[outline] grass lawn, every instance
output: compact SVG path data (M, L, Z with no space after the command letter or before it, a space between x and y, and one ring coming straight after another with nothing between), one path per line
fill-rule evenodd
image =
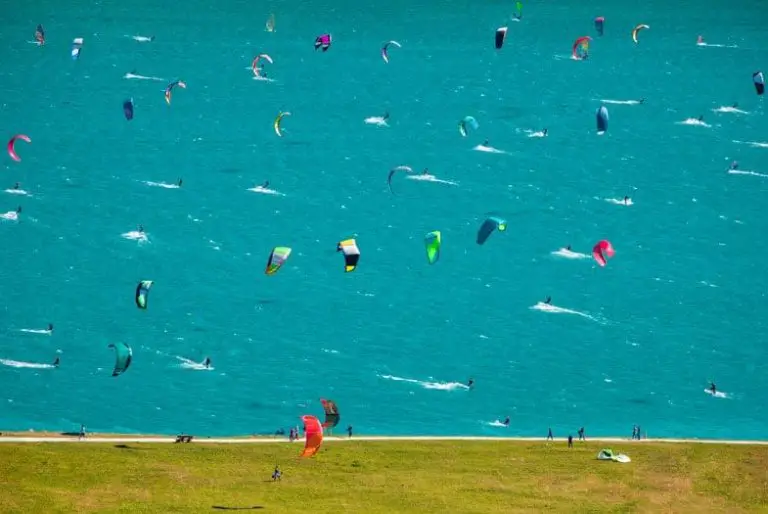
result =
M218 512L226 509L261 510L272 513L394 514L417 513L457 514L531 512L646 512L651 513L768 512L768 446L650 443L613 444L613 449L630 455L630 464L596 461L596 453L606 443L588 442L569 451L564 443L463 441L387 442L350 442L327 442L315 458L299 460L300 444L146 444L70 443L0 444L0 512L38 513L139 512L173 513ZM269 476L277 463L285 473L282 481L273 484Z

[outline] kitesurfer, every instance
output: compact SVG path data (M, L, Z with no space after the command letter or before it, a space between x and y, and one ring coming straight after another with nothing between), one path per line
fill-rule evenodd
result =
M423 170L421 175L425 176L428 175L429 175L429 171L428 168L424 168L424 170Z
M544 302L544 303L548 305L551 304L551 296L547 296Z
M144 228L142 224L138 225L137 230L139 234L143 234L144 232Z
M473 378L470 378L468 381L467 386L469 389L473 388L475 382Z
M739 166L739 165L738 161L733 161L730 166L730 169L733 170L737 170Z
M698 121L700 122L704 122L704 117L705 116L701 115L698 117Z
M738 107L738 102L736 102L731 106L735 109L739 108Z
M542 131L542 136L545 137L548 135L548 129L546 128L545 127Z
M710 382L710 386L709 389L712 395L716 395L717 392L715 383L714 382Z
M54 361L52 365L57 368L59 367L60 362L60 358L57 356Z
M568 251L572 251L572 248L570 244L568 246L567 244L566 250Z
M14 190L16 190L20 189L20 183L18 182L16 182L13 187Z
M487 147L489 147L489 141L487 139L483 142L482 146Z
M389 119L390 115L388 111L382 116L382 120L387 121Z
M508 416L507 415L503 423L505 426L509 426L510 422L510 417Z
M624 204L627 205L629 204L630 198L627 196L625 196L623 200Z
M18 206L16 210L17 215L18 214L22 213L22 207L20 206Z
M203 362L203 366L206 368L209 368L211 363L211 359L208 357L206 357Z
M269 181L267 180L261 186L257 186L262 189L267 189L269 186Z
M49 322L47 330L49 332L53 332L54 328L53 324Z
M181 187L183 183L183 180L180 178L179 177L178 183L178 187Z

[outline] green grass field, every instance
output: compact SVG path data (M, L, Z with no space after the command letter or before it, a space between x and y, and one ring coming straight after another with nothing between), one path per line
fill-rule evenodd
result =
M318 455L311 459L299 460L300 444L143 444L74 443L0 444L0 512L39 513L139 512L182 513L261 509L271 513L397 514L416 513L454 514L532 512L646 512L651 513L768 512L768 446L643 443L613 445L613 449L628 454L633 460L628 464L597 461L594 456L603 445L590 441L569 451L564 443L467 441L411 442L350 442L327 442ZM282 481L274 484L269 476L277 463L285 473Z

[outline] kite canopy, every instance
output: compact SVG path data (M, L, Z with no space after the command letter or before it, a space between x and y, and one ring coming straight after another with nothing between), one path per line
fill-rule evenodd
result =
M638 43L638 35L641 30L647 29L651 28L648 25L644 24L638 24L632 31L632 38L635 43Z
M507 223L506 220L496 216L491 216L484 221L479 230L477 236L477 244L482 245L495 230L501 231L505 231Z
M280 112L275 119L273 123L273 128L276 134L280 137L283 135L281 126L282 120L285 116L291 116L291 112Z
M345 262L345 272L351 272L356 269L360 256L360 251L356 243L355 239L348 239L337 243L337 252L340 251L343 253Z
M599 36L603 36L604 30L604 24L605 20L604 17L600 16L601 17L596 17L594 21L595 27L596 30Z
M589 44L591 40L591 36L583 36L576 39L573 44L572 49L572 57L577 60L583 60L588 52L589 48Z
M614 256L615 252L610 242L606 240L602 240L594 245L592 253L593 257L600 267L604 267L607 263L606 258L611 258Z
M396 46L397 48L401 48L401 44L396 41L392 40L384 44L381 50L381 56L385 63L389 62L388 50L390 46Z
M139 309L147 309L148 303L148 294L153 284L153 281L145 280L141 280L138 284L136 288L135 299L136 304Z
M505 27L500 27L496 30L495 35L495 47L497 50L502 48L507 35L508 27L504 26Z
M283 265L287 260L291 253L292 249L288 247L275 247L270 254L265 270L265 274L272 275L276 273Z
M19 139L28 143L31 143L31 139L26 135L22 134L19 134L12 137L9 141L7 145L7 151L10 157L15 161L20 162L21 158L16 154L15 149L15 142Z
M178 86L183 89L186 89L186 83L180 80L176 80L168 84L165 90L164 94L166 102L169 106L171 104L172 94L174 88Z
M391 185L392 179L396 172L401 171L408 173L412 173L413 169L408 166L399 166L392 168L389 172L387 180L388 186L392 195L394 192Z
M332 43L332 36L329 34L324 34L316 37L314 45L315 50L321 48L323 52L326 52L330 47Z
M71 56L73 60L77 60L79 58L83 44L84 44L83 38L74 38L73 40L71 52Z
M427 257L429 264L433 264L437 262L440 256L441 240L441 231L433 231L426 234L425 239L425 245Z
M305 447L300 457L311 457L317 453L322 443L323 437L323 431L322 426L316 417L308 415L305 415L301 417L304 424L304 429L306 438Z
M272 58L267 54L262 53L258 55L253 59L252 64L252 71L256 77L259 77L261 72L260 61L264 60L265 61L273 64ZM263 66L262 62L261 66Z
M597 109L596 114L596 122L598 134L601 134L606 132L608 128L609 114L606 106L602 105Z
M330 400L321 399L322 404L325 412L325 420L322 425L323 428L334 428L339 424L340 420L340 415L337 407L334 401Z
M275 18L274 14L270 14L270 15L266 22L266 31L269 32L274 32L275 30Z
M132 351L130 347L124 343L115 343L109 344L108 348L113 348L115 351L116 360L112 375L114 377L124 373L129 367L132 361Z
M469 125L474 131L478 129L479 125L475 118L471 116L465 116L459 123L458 128L460 133L463 137L467 137L467 128Z
M126 120L132 120L134 116L134 108L133 99L128 99L123 102L123 109Z
M45 32L43 26L40 24L38 24L34 35L35 41L41 46L45 44Z
M764 75L762 71L754 72L752 76L757 95L763 95L765 90L765 79Z

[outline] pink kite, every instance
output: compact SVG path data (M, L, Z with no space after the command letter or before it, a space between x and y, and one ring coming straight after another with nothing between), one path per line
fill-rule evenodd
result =
M610 242L606 240L600 240L593 248L592 254L598 265L602 267L606 265L606 257L610 258L614 256L615 252Z
M15 161L20 162L21 158L16 154L14 146L17 139L20 139L28 143L31 143L31 139L26 135L22 134L19 134L12 137L8 143L7 147L7 151L10 157Z

